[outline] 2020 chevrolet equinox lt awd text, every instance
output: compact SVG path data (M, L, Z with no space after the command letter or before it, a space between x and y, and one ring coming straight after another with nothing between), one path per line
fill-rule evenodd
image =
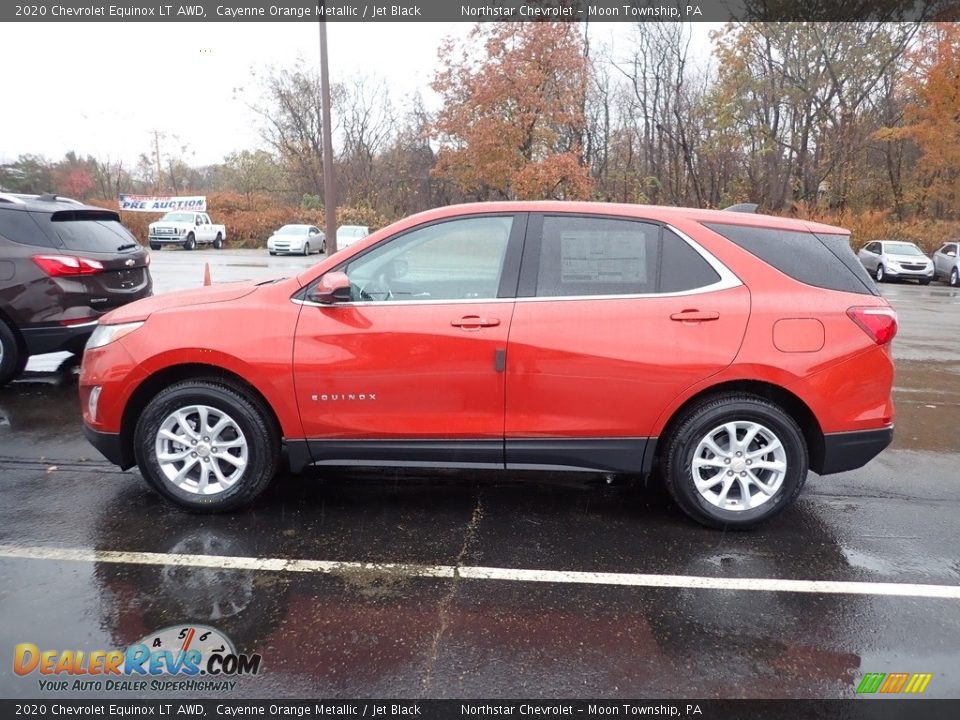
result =
M401 220L292 278L269 282L226 284L139 301L106 316L86 346L79 388L87 436L109 460L125 468L137 465L147 482L167 499L195 511L224 511L251 503L277 472L283 444L293 472L310 465L365 465L594 471L609 474L646 474L659 467L672 497L689 516L711 527L748 527L776 515L798 495L810 469L826 475L861 467L890 443L893 430L891 351L897 318L853 254L846 230L799 220L719 211L569 202L509 202L440 208Z
M63 351L79 353L101 317L110 309L151 295L152 289L148 253L121 223L118 213L52 195L29 195L0 193L0 387L22 373L30 355Z

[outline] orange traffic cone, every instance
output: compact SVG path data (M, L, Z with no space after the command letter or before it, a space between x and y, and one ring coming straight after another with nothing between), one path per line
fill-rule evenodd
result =
M212 284L210 270L210 266L207 262L204 269L203 286L209 286Z

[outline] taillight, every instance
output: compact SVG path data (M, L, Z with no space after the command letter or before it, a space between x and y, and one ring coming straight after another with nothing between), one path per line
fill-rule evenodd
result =
M847 314L859 327L879 345L883 345L890 342L896 335L898 327L896 312L891 307L861 306L848 308Z
M90 275L103 271L103 265L98 261L81 257L54 255L40 255L32 257L33 261L48 275L52 277L66 277L82 275Z

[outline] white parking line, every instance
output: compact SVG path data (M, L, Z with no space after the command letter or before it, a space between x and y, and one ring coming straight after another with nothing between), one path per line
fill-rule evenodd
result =
M466 579L569 584L667 588L892 596L960 600L960 586L904 583L831 581L825 580L792 580L769 578L732 578L697 576L519 569L469 566L349 562L293 559L89 550L81 548L32 547L0 545L0 558L200 567L234 570L334 574L356 571L373 571L402 576L452 579L458 576Z

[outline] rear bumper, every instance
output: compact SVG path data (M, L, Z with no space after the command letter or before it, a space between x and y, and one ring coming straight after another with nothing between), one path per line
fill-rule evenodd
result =
M81 354L87 340L97 326L97 320L92 322L74 325L57 325L42 327L33 327L21 328L21 332L27 347L28 355L34 355L65 351Z
M864 466L892 442L894 429L892 425L885 428L854 432L830 433L824 435L824 450L822 460L811 468L820 476L853 470Z
M135 462L132 453L129 448L124 447L119 434L96 431L84 423L83 431L86 438L107 460L125 470L133 466Z

